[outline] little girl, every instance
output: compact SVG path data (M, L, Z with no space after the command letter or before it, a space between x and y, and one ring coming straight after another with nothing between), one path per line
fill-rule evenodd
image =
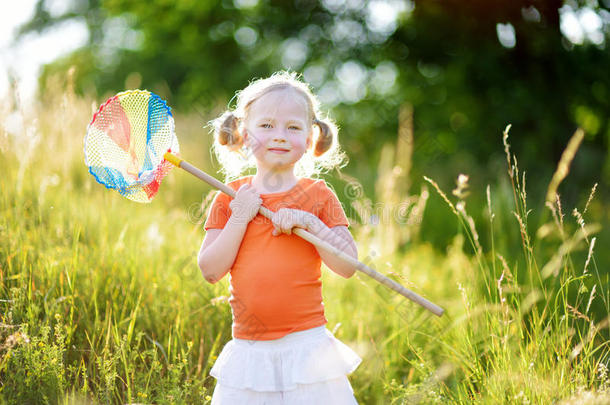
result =
M348 221L336 196L323 181L297 176L323 166L329 167L341 161L335 126L328 120L321 119L316 99L308 87L293 74L283 72L253 82L237 95L237 105L234 111L228 111L215 121L215 151L228 176L238 174L253 157L257 174L240 178L227 184L237 192L234 199L222 193L216 195L204 226L206 233L199 253L198 264L206 280L213 284L229 273L233 320L232 331L233 339L226 344L210 372L217 382L212 401L213 405L242 404L357 404L347 377L361 362L360 357L327 330L321 288L321 261L334 272L346 278L354 274L355 268L291 233L294 226L304 229L356 258L357 250L348 228ZM257 213L261 204L275 212L271 221Z

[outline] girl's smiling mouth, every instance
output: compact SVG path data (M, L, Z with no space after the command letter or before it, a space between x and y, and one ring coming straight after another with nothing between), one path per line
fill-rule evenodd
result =
M275 153L285 153L290 151L289 149L281 148L269 148L268 151Z

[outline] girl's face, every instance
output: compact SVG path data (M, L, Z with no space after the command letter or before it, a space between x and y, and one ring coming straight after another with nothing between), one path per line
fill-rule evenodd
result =
M253 153L256 159L258 167L278 171L292 169L297 162L311 145L312 131L308 105L304 96L291 88L270 91L257 99L250 105L246 116L243 136L247 145Z

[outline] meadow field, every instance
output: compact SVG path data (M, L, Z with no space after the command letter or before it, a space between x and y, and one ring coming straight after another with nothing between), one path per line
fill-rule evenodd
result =
M440 319L360 274L346 280L323 269L324 297L329 329L364 359L350 379L360 404L610 404L609 291L608 265L596 260L596 251L607 248L594 242L603 225L588 221L590 209L603 209L593 188L583 206L563 207L555 192L578 146L578 131L549 187L549 202L535 215L547 219L540 225L531 225L526 178L510 148L510 131L498 128L498 149L506 151L506 175L484 189L468 187L477 173L446 175L456 180L455 189L441 189L432 177L417 191L399 187L410 169L409 155L400 142L386 147L378 169L378 181L374 200L359 191L357 180L346 175L340 179L348 189L350 211L358 213L351 228L359 247L360 259L446 309ZM208 373L221 348L232 337L227 279L213 285L204 282L195 260L204 234L202 223L214 190L183 172L172 171L152 204L136 204L96 183L83 164L83 139L90 117L101 101L85 98L61 91L40 106L24 112L16 99L2 101L0 121L0 403L9 404L181 404L210 403L215 381ZM210 117L182 116L176 111L176 124L183 157L210 173L217 174L208 152L211 138L202 127ZM452 222L433 232L457 234L443 250L420 238L427 217L452 214ZM474 196L487 203L483 214L474 216L468 202Z

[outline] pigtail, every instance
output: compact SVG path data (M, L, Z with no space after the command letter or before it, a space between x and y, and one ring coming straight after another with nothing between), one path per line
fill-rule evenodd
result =
M321 156L331 148L333 144L333 140L336 138L337 130L335 124L331 121L327 119L323 120L314 119L313 124L319 128L319 134L316 140L314 147L314 156L317 157Z
M239 150L243 144L243 139L239 132L239 119L230 111L228 111L214 121L214 126L216 138L219 144L227 146L231 150Z

